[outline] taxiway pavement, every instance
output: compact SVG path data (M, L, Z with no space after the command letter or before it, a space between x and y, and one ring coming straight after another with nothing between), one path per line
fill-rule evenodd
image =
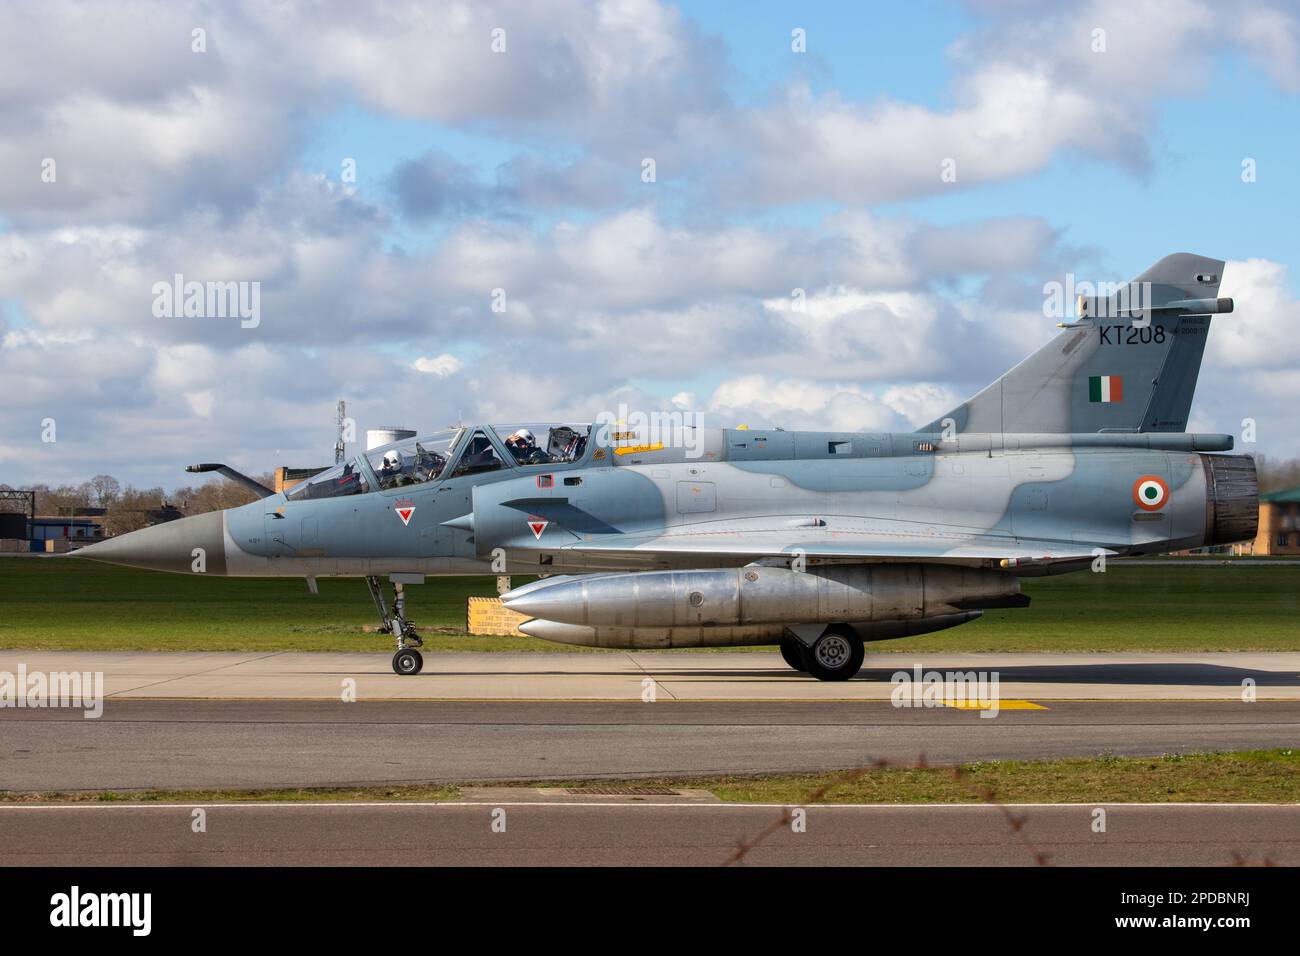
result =
M0 806L0 825L8 865L87 866L138 865L721 865L729 860L740 844L755 840L784 813L785 807L662 800L632 803L514 802L498 799L439 804L254 804L206 806L202 832L196 832L194 805ZM1300 805L1023 805L1003 808L979 804L928 806L814 806L806 808L803 833L779 824L742 857L742 865L1032 865L1041 858L1058 865L1168 865L1223 866L1238 863L1300 864ZM1096 831L1097 809L1105 810L1105 832ZM1007 817L1023 823L1014 830Z
M488 782L833 770L858 766L876 760L949 762L1287 747L1300 742L1300 654L872 654L859 680L826 684L789 670L773 653L451 653L426 655L426 672L413 678L393 675L384 656L363 654L113 653L0 651L0 673L97 672L104 674L103 716L87 720L78 708L0 708L0 789L19 791L353 786L435 782ZM925 670L998 673L1000 711L893 706L891 676Z
M945 708L897 708L884 701L745 701L569 702L547 701L244 701L111 699L99 719L85 719L75 710L0 710L0 789L28 791L69 790L358 786L434 782L490 782L833 770L861 766L882 758L901 763L1093 756L1287 747L1300 743L1300 701L1055 701L1031 710L1004 710L991 719L976 711Z
M1239 700L1248 681L1259 698L1300 700L1300 652L1170 654L1166 653L868 654L861 675L849 682L825 683L791 670L775 652L683 652L427 653L424 672L411 678L394 675L387 655L363 653L263 653L0 651L0 671L90 671L104 673L105 691L111 698L286 699L338 700L350 688L361 699L436 700L640 700L650 687L658 697L680 700L888 700L892 676L899 671L997 671L1002 697L1061 700L1132 699Z

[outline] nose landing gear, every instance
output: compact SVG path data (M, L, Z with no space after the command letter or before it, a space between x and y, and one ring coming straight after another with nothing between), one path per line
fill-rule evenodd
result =
M392 665L395 673L405 676L418 674L422 670L423 660L421 653L413 648L404 648L396 652L392 660Z
M418 649L424 643L405 616L404 582L393 580L394 597L392 613L390 614L384 598L382 585L377 576L367 576L366 581L381 618L383 628L395 637L397 649L392 659L392 666L395 673L402 676L411 676L421 673L424 659Z

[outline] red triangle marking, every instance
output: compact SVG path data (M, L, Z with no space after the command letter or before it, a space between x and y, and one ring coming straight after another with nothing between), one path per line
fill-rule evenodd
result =
M399 508L395 509L397 514L405 526L409 525L409 522L416 507L412 506L410 507Z
M528 525L534 534L535 538L539 540L544 530L548 526L549 522L545 520L529 520Z

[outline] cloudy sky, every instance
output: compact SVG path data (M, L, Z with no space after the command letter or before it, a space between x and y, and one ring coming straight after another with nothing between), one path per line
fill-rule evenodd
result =
M1258 451L1300 454L1300 227L1300 7L1294 2L925 0L915 3L593 0L565 2L16 3L0 6L0 483L78 481L105 470L135 484L177 486L189 461L220 460L257 472L332 461L334 401L347 398L359 429L395 423L429 431L458 420L593 419L616 408L697 410L707 424L904 430L946 411L1055 333L1043 310L1045 281L1125 281L1170 251L1228 258L1223 294L1237 298L1237 313L1214 322L1191 428L1239 433L1243 417L1257 420ZM259 319L159 313L157 284L185 281L259 283Z

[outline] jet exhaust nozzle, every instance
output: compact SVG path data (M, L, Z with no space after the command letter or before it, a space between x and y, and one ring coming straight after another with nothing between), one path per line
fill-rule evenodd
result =
M1248 456L1202 455L1206 486L1206 545L1225 544L1254 539L1258 528L1258 479L1254 459Z

